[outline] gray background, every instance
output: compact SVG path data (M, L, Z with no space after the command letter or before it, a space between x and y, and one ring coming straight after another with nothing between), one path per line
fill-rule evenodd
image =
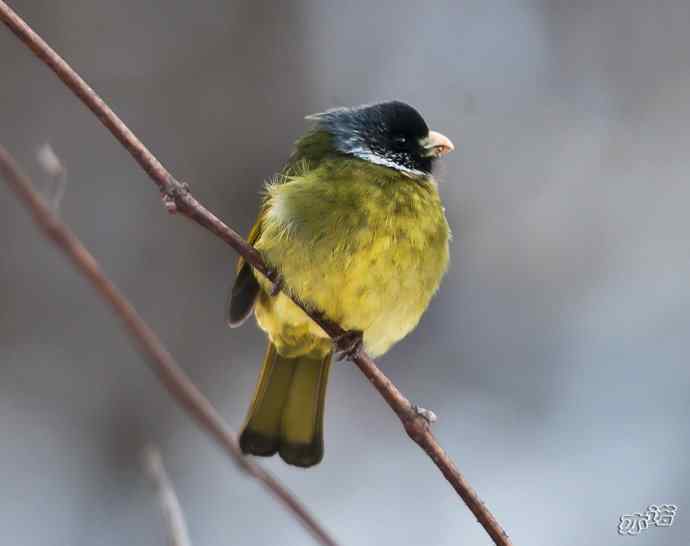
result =
M299 2L14 0L12 4L103 96L174 174L190 183L195 194L235 228L247 233L255 216L261 184L278 169L305 126L303 115L330 107L398 97L419 107L430 125L451 137L458 150L444 161L438 178L454 235L451 271L417 330L380 360L381 367L414 401L439 413L435 433L518 545L594 544L643 546L681 544L690 533L690 375L688 371L690 302L688 139L690 132L690 4L685 0L386 2ZM194 545L309 544L312 540L255 482L243 476L167 397L95 293L38 234L6 189L0 189L0 538L1 544L163 545L164 531L155 497L140 465L141 446L151 441L160 445L186 511ZM252 323L232 332L223 323L223 305L235 256L224 245L190 223L167 216L150 181L92 115L4 27L0 29L0 139L44 188L49 182L34 160L37 147L49 141L69 168L69 183L61 212L234 428L241 426L265 344ZM489 539L427 458L404 435L395 416L358 371L348 364L335 366L327 404L325 461L307 472L266 461L344 544L488 545ZM619 515L642 510L651 503L677 503L681 508L672 528L652 528L636 538L616 534Z

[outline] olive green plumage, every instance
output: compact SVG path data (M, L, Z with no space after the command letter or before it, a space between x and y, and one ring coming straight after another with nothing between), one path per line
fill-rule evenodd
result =
M282 173L267 185L264 203L249 240L281 277L285 291L292 293L348 330L362 330L364 349L373 357L381 355L416 326L448 267L450 231L436 185L432 176L414 176L335 151L331 135L317 129L303 137ZM301 467L318 463L323 456L322 423L326 384L333 346L329 337L283 293L271 296L272 284L240 260L238 277L231 298L230 323L240 323L253 309L259 326L268 334L269 346L255 395L241 438L242 450L257 455L270 455L277 452L288 462Z
M331 359L330 352L322 358L310 358L305 356L286 358L277 353L274 345L269 342L266 356L247 421L240 439L240 446L244 452L266 456L279 452L283 459L297 466L307 467L319 463L323 456L323 440L322 431L325 394Z

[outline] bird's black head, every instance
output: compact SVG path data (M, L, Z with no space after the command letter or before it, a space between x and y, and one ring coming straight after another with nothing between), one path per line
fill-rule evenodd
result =
M306 117L317 122L317 129L328 132L333 138L334 145L337 151L380 165L392 168L412 176L425 176L431 173L434 160L452 150L453 146L449 139L439 133L430 130L421 115L412 107L400 101L392 101L353 108L339 108Z

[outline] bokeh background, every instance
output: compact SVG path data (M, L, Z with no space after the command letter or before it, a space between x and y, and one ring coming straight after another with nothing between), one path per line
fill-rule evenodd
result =
M252 226L263 181L279 169L305 125L303 115L331 107L399 97L419 107L431 126L452 137L457 150L443 162L439 178L454 236L451 271L418 329L380 360L380 365L410 398L440 415L434 432L518 545L579 544L678 545L690 535L690 343L689 140L690 134L690 4L686 0L358 2L15 0L10 3L88 80L164 163L226 221L244 233ZM142 469L140 453L146 443L159 444L185 510L195 546L311 544L311 538L253 480L246 478L168 398L103 304L57 252L44 241L8 191L0 189L0 544L164 545L165 532L154 492ZM51 184L34 159L40 145L49 142L69 168L69 182L60 211L233 427L240 428L265 344L252 323L230 332L222 317L234 256L223 244L189 222L167 216L150 181L96 119L4 27L0 29L0 140L44 189ZM343 544L489 545L488 537L424 454L406 438L395 416L355 367L335 365L327 404L325 461L308 472L265 460ZM619 515L643 510L651 503L674 503L681 507L672 528L652 528L635 538L616 533Z

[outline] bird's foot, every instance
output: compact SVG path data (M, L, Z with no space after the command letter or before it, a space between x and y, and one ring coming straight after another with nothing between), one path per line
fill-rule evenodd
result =
M437 419L436 414L432 411L413 404L412 407L415 413L426 421L428 425L432 425Z
M284 281L282 276L277 269L273 267L269 267L268 273L268 277L273 284L273 286L269 296L273 297L277 296L282 290L284 286Z
M338 361L355 358L361 354L363 350L363 332L358 330L350 330L339 336L334 339L337 356Z

